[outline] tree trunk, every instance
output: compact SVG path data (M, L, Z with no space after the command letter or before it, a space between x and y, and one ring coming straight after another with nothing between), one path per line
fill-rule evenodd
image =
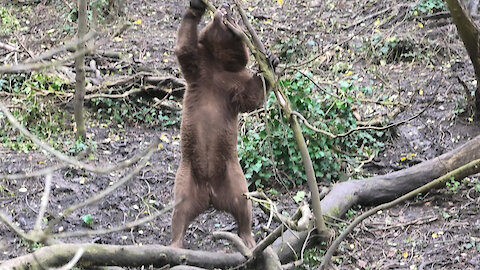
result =
M476 24L468 14L463 5L457 0L446 0L453 21L457 27L458 33L463 42L474 67L475 74L477 81L477 85L480 83L480 61L479 57L480 47L480 32ZM477 115L477 119L480 119L480 89L477 87L475 94L475 103Z
M0 269L33 270L55 267L59 267L68 263L80 248L84 248L84 253L78 262L77 267L101 266L113 266L138 267L152 265L155 267L161 267L168 264L173 265L179 265L183 264L210 269L211 268L226 268L229 266L239 265L247 260L238 252L229 254L181 249L157 245L153 245L137 246L133 245L127 246L94 244L61 244L41 248L33 253L29 254L6 261L0 265Z
M85 140L86 138L86 130L84 116L83 112L85 92L85 55L80 55L75 59L76 81L74 104L74 114L76 125L76 137ZM87 0L78 0L78 40L82 39L87 33ZM77 47L77 51L82 51L85 47L85 42L80 42Z
M443 175L472 161L480 158L480 135L461 146L436 158L421 163L403 170L394 172L384 175L376 176L361 180L352 180L336 184L321 202L321 207L325 215L341 218L353 205L377 205L397 198ZM294 258L290 246L298 252L301 248L308 234L305 232L298 233L298 232L287 231L283 237L278 239L273 246L283 264ZM469 175L464 175L463 178Z

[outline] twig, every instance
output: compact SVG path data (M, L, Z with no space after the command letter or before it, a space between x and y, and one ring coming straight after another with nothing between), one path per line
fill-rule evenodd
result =
M62 65L67 62L76 58L81 55L84 55L94 50L93 48L88 47L78 51L66 58L59 60L54 60L49 62L43 63L31 63L19 64L12 66L4 66L0 67L0 74L10 74L14 73L29 72L44 69L57 66Z
M48 172L45 178L45 185L43 194L41 200L40 208L37 217L34 228L34 231L40 232L41 230L41 226L44 215L45 214L48 203L50 192L51 190L52 174Z
M26 63L39 62L37 61L49 59L54 56L54 55L67 50L75 48L79 43L86 42L96 36L98 34L94 31L90 31L90 32L86 34L83 38L79 39L75 39L62 46L52 49L46 52L32 58L26 61Z
M69 166L71 164L65 163L64 164L60 164L56 165L36 171L29 173L8 174L6 174L0 175L0 179L14 180L23 179L41 176L49 174ZM86 156L89 151L87 150L88 151L83 151L78 155L78 159L82 159Z
M138 88L136 88L128 91L124 92L121 94L103 94L103 93L87 95L86 94L85 99L102 98L112 98L110 99L117 98L124 98L132 94L142 92L142 89Z
M331 258L338 247L341 243L353 230L353 229L365 219L381 210L387 209L396 205L404 201L414 197L420 193L424 193L431 189L445 184L445 182L453 178L458 179L462 179L470 175L475 174L480 172L480 159L477 159L446 174L414 190L390 202L382 204L373 208L356 218L339 236L331 245L326 253L320 266L320 269L327 269L325 268L330 262Z
M226 239L232 242L240 253L247 258L252 258L253 254L251 250L244 244L242 240L238 235L228 232L223 232L217 231L212 233L215 239Z
M154 214L126 224L122 226L115 227L110 229L93 230L85 231L81 231L66 233L54 234L53 237L58 238L62 238L79 237L84 236L101 235L119 231L126 230L136 227L149 222L164 214L172 209L182 201L178 201L166 207Z
M63 168L69 166L69 164L58 164L60 165L55 165L51 167L46 168L36 171L29 173L22 173L10 175L8 174L4 174L0 175L0 179L16 180L21 179L36 177L46 175L53 172Z
M392 7L388 7L384 9L374 13L370 14L367 16L361 19L356 21L349 25L343 28L343 30L347 30L366 21L367 20L374 18L386 12L387 12L392 9Z
M338 99L342 99L341 97L336 94L332 92L327 91L321 87L320 86L313 78L304 72L300 70L297 69L298 72L300 73L313 83L318 89L326 94L334 97Z
M270 224L270 219L273 217L279 222L283 224L288 228L296 228L297 224L296 222L299 218L300 213L298 209L296 213L290 218L283 215L278 212L275 203L269 199L264 192L256 191L247 193L246 194L247 199L251 200L259 204L262 210L268 215L269 215L269 219L268 224Z
M19 49L15 47L5 43L0 42L0 49L5 49L9 51L16 52L20 51L19 50Z
M285 225L281 224L281 225L277 227L274 231L271 232L268 236L258 243L252 251L253 255L253 257L256 257L275 241L275 240L281 236L286 229Z
M77 252L76 252L74 257L73 257L69 263L61 267L57 268L51 268L48 270L69 270L75 267L75 266L78 262L84 253L85 250L83 248L79 248Z
M24 230L23 230L17 226L11 221L10 221L8 217L6 216L1 212L0 213L0 221L10 229L10 230L14 232L22 238L33 242L34 241L31 237L26 234Z
M20 39L19 37L16 33L14 34L18 42L27 54L31 57L33 57L33 53L28 49Z

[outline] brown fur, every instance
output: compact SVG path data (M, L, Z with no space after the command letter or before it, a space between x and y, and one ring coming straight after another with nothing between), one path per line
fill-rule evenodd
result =
M186 229L192 220L211 205L217 209L231 213L237 221L239 235L247 246L251 247L255 245L251 230L252 216L252 204L242 195L248 191L245 178L237 157L237 119L239 112L246 112L258 108L264 101L263 84L259 76L250 74L246 69L248 58L246 46L223 23L223 14L216 12L214 19L197 35L197 26L203 14L203 10L188 8L184 16L179 30L175 52L183 74L187 82L187 89L184 97L181 130L181 142L182 156L175 180L174 195L175 201L183 200L175 207L172 218L172 246L181 247Z

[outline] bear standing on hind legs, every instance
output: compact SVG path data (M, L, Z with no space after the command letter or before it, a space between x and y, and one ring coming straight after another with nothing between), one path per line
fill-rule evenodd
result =
M174 209L172 217L172 247L182 247L184 235L189 224L212 204L217 209L232 214L238 224L238 234L246 245L251 248L256 245L251 232L252 214L252 204L242 195L248 191L245 177L238 160L237 151L237 119L239 113L251 111L261 106L265 99L262 79L257 75L250 74L247 70L248 55L246 45L224 24L225 20L231 21L229 4L224 4L215 14L213 19L198 35L197 27L206 8L201 0L191 0L179 28L175 52L187 85L183 103L183 113L181 125L181 161L175 178L174 197L175 202L181 201ZM273 55L268 55L275 66L279 62Z

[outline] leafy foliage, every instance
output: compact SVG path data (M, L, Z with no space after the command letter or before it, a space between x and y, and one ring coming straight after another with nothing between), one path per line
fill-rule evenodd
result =
M73 130L72 117L63 106L58 105L59 100L69 87L61 78L40 73L29 75L23 74L3 76L0 80L0 89L11 94L10 104L13 108L12 113L21 124L29 129L33 134L55 146L60 144L56 138L69 130ZM160 108L154 108L152 99L139 96L128 99L118 99L100 98L94 99L91 103L96 118L117 124L146 124L149 126L163 128L179 124L180 114L176 112L166 113ZM18 151L27 152L38 147L13 129L0 112L0 144ZM68 147L68 152L77 153L89 147L95 147L95 143L90 139L87 144L76 141L64 140L60 145Z
M239 137L239 158L250 186L253 182L257 187L263 187L268 181L273 176L283 184L287 186L300 184L306 179L300 155L296 149L293 133L276 102L272 92L266 104L267 113L263 114L264 119L260 122L250 118L246 119ZM293 77L285 79L280 82L289 98L294 110L302 114L312 125L335 134L344 133L357 127L356 120L353 114L353 106L357 103L352 94L359 89L348 81L340 81L337 95L321 95L315 89L313 83L299 73ZM313 164L317 179L325 181L339 180L346 171L349 164L354 165L355 161L377 152L384 145L378 139L383 136L384 132L364 131L355 132L348 136L333 139L312 130L302 125L302 129Z
M432 14L437 12L446 10L446 8L443 0L420 0L413 8L412 10L414 14Z
M4 7L0 7L0 34L6 34L10 33L15 30L20 26L20 24L17 18L13 15Z
M388 37L384 37L380 32L372 36L370 41L365 42L362 50L368 53L375 61L375 62L383 64L388 63L404 61L410 61L415 58L421 57L421 53L419 52L417 46L414 41L407 37L394 36Z
M11 100L14 106L12 113L21 124L42 139L50 139L65 130L64 125L67 118L66 114L63 110L59 110L54 101L44 96L53 95L64 92L65 84L60 78L39 73L30 75L23 74L4 76L0 81L0 89L8 93L15 94ZM18 133L12 131L6 120L0 123L0 142L6 146L16 150L26 152L37 147L20 134L13 138L9 135Z
M177 112L166 112L153 106L155 102L150 98L145 98L141 96L137 96L130 99L124 99L96 98L92 100L94 112L94 116L98 119L108 119L120 124L138 124L143 123L149 125L147 126L164 128L172 126L177 126L180 122L180 114Z

